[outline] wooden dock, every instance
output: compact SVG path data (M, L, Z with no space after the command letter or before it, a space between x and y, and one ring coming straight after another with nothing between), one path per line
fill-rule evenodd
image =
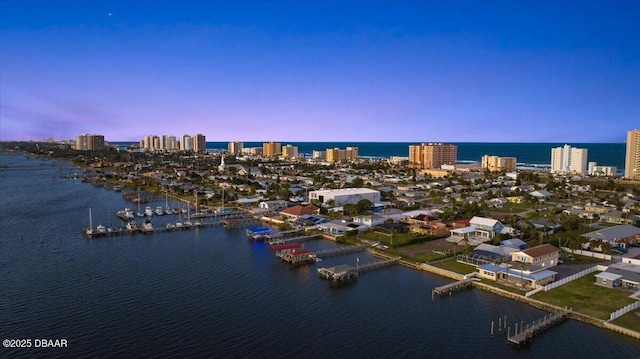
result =
M317 234L313 235L300 236L289 238L278 237L267 239L267 243L270 245L279 245L291 243L296 242L298 243L310 240L318 239L322 238L320 234Z
M369 245L359 245L355 246L345 246L328 249L312 253L319 258L323 258L330 257L345 254L360 252L367 250L369 247Z
M523 329L517 330L517 323L516 326L516 332L512 335L507 334L507 338L508 342L518 345L525 343L533 339L534 334L553 326L559 323L567 317L572 311L572 309L565 309L564 310L551 314L529 324Z
M437 287L432 290L432 302L436 294L440 295L447 293L450 295L454 292L463 288L467 288L467 287L471 286L472 282L480 280L472 277L471 278L467 278L451 283L441 286Z
M396 264L402 257L395 257L391 259L375 262L360 266L355 267L348 265L340 265L335 267L323 268L318 268L318 274L321 278L329 280L334 283L352 281L358 279L360 273L368 272L377 269L382 268Z
M325 250L316 252L312 252L302 249L298 249L299 245L295 247L292 246L298 243L291 243L289 244L285 244L273 246L271 247L276 249L276 256L284 261L294 265L307 264L314 263L321 260L322 258L358 252L366 250L369 246L368 245L350 246L344 246Z

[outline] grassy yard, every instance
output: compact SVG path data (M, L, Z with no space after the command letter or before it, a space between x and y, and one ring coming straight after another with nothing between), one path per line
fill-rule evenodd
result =
M640 332L640 309L635 311L630 312L615 320L610 323L633 330Z
M590 274L547 292L541 292L534 295L533 298L559 306L571 308L575 311L581 313L600 319L608 319L611 313L625 306L634 302L634 300L627 297L631 293L615 289L611 289L595 285L595 280L594 276L597 272Z
M476 267L469 265L457 262L453 257L451 260L447 260L442 262L433 264L433 266L445 269L454 272L461 274L468 274L476 271Z
M429 262L441 259L446 258L446 256L440 254L434 253L428 253L422 252L420 253L416 253L412 256L407 256L411 259L420 262Z
M396 247L405 245L409 243L417 237L414 233L397 233L393 235L393 241L391 236L385 234L373 232L368 232L360 234L360 238L363 238L381 243L391 247Z

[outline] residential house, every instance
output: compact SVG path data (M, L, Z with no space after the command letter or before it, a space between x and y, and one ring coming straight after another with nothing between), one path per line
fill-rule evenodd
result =
M632 224L638 220L638 216L632 215L628 215L630 214L620 211L612 211L605 214L600 215L600 219L608 223L617 224L627 224L631 225Z
M318 213L318 207L311 204L305 206L297 205L283 209L280 213L284 217L288 218L295 221L300 217L304 215L312 215Z
M588 240L598 240L609 243L613 247L620 247L625 248L630 245L635 245L640 242L640 228L626 224L605 228L580 235Z
M369 227L373 227L380 224L384 223L386 221L386 217L381 215L375 214L371 214L373 215L369 215L357 216L352 218L354 223L360 224Z
M549 268L556 266L560 251L558 248L548 244L544 244L523 250L511 253L511 261L509 264L497 265L492 263L483 265L478 267L477 272L479 277L490 279L509 285L516 286L525 289L532 289L539 285L545 285L554 281L558 272L550 271Z
M544 244L542 245L536 246L516 252L512 253L512 262L525 263L534 266L547 268L552 267L557 265L561 250L550 244Z
M269 201L264 201L259 203L259 208L262 209L271 211L278 212L288 207L289 206L289 202L284 200L271 200Z
M609 265L605 271L595 275L596 279L596 283L595 284L612 288L614 287L618 287L629 290L636 291L640 288L640 260L629 258L622 258L621 262L616 263Z

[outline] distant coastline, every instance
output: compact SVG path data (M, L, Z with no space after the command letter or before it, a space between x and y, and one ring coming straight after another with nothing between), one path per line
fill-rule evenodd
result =
M550 167L551 148L562 146L566 143L518 143L506 142L502 143L480 142L446 142L457 144L458 148L457 158L459 163L468 163L479 162L484 154L509 157L516 157L520 166L543 167ZM296 142L280 141L280 143L298 146L298 153L310 156L314 150L324 150L328 148L352 146L359 148L359 157L368 158L388 158L393 156L408 157L408 145L420 142ZM588 149L588 161L598 163L599 165L616 166L619 174L624 172L626 143L576 143L568 142L573 147L584 148ZM212 141L206 143L206 148L211 151L223 151L227 149L227 142L220 142ZM245 147L261 147L263 142L243 142ZM110 142L111 144L124 146L133 144L137 142Z

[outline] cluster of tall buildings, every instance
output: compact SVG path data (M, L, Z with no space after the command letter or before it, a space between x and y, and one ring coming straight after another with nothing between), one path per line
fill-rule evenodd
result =
M90 134L82 134L76 136L76 139L74 149L84 151L91 150L101 150L105 148L106 144L105 145L104 135Z
M278 142L264 142L261 147L244 147L243 142L228 142L227 148L228 154L238 155L242 154L272 158L274 157L286 159L295 159L300 157L298 147L290 144L284 145ZM330 162L337 162L358 160L358 147L346 147L345 149L335 148L329 148L324 151L313 150L313 159L320 160L324 160Z
M597 176L616 176L618 169L614 166L609 166L599 165L595 162L587 162L588 150L584 148L576 148L569 145L565 145L562 147L553 148L551 152L551 171L555 173L578 174L584 175L585 174ZM635 129L627 132L624 178L632 180L640 180L640 130Z
M409 145L409 165L414 168L425 169L438 169L445 165L455 165L457 160L457 145L452 144L434 143L422 143L418 145Z
M185 134L178 139L176 136L166 135L161 136L151 135L145 136L139 143L139 148L154 151L192 151L198 153L206 153L206 140L205 135L197 134L192 136Z

